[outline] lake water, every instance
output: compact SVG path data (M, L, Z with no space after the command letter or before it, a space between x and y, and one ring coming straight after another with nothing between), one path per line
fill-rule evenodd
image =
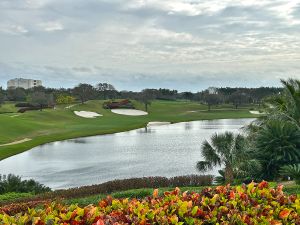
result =
M54 189L67 188L100 183L111 180L134 177L153 176L164 176L168 177L181 175L198 174L195 166L197 161L201 160L201 144L205 139L209 139L212 134L227 131L238 132L245 125L250 123L254 119L224 119L220 120L186 122L161 126L154 126L150 128L144 128L120 133L75 139L64 141L55 142L36 147L28 151L1 161L0 162L0 174L7 174L11 173L22 176L25 179L32 178ZM217 174L216 170L209 172L209 174Z

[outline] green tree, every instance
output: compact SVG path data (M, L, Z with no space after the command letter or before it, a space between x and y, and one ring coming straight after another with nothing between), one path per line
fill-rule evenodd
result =
M204 93L203 98L204 103L208 106L208 110L210 111L211 110L211 106L216 105L218 105L221 101L220 96L218 94L214 94Z
M81 83L73 89L73 94L79 97L80 100L82 104L87 101L93 98L94 94L95 94L95 90L93 86L89 84L85 84Z
M15 89L8 89L7 94L7 96L8 100L13 101L25 101L26 99L26 94L25 89L21 88L17 88Z
M235 92L229 96L229 102L230 102L234 105L235 109L238 109L239 106L245 103L247 103L248 98L246 94L243 92L237 91Z
M4 102L5 98L4 99L4 94L2 92L2 87L0 87L0 108Z
M41 111L44 107L53 106L54 104L54 99L52 94L46 94L43 92L35 92L31 94L30 99L31 103L32 103L39 106Z
M56 103L59 104L70 104L75 102L75 98L73 96L62 94L60 94L56 96Z
M290 79L286 81L284 80L281 81L284 87L284 88L281 94L273 96L274 97L269 98L266 104L268 111L268 115L270 115L266 118L269 120L287 120L295 124L300 129L300 80Z
M300 131L295 124L289 121L277 120L271 120L263 124L257 132L255 136L256 146L256 150L255 154L257 158L261 161L263 168L262 178L272 180L277 179L280 175L279 171L282 166L291 164L299 162L300 158Z
M108 83L98 83L96 86L96 88L97 92L101 95L98 97L101 97L103 99L107 99L109 97L113 97L115 96L117 91L113 85Z
M136 99L143 104L144 104L145 108L145 111L148 112L148 106L151 105L152 102L154 98L154 94L152 89L145 89L140 93L139 93Z
M204 161L198 161L197 166L198 170L204 172L210 170L214 167L219 166L225 166L224 170L224 174L226 183L232 183L234 178L234 173L238 173L240 165L247 159L246 146L246 138L239 134L237 136L230 132L226 132L223 134L214 134L211 138L211 143L207 141L203 142L201 151Z

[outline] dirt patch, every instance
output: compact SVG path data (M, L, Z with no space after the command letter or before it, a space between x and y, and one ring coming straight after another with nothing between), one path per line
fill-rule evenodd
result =
M9 143L5 144L1 144L0 147L5 146L14 145L26 142L31 140L33 139L27 138L23 139L18 141L16 141Z

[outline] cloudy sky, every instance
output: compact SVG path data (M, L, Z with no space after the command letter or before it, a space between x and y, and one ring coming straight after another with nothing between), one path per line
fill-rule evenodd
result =
M120 90L138 90L148 87L162 87L194 91L203 89L209 86L279 86L279 78L300 77L300 0L131 0L0 0L0 86L6 87L6 81L11 78L19 77L39 79L43 80L45 87L71 87L81 82L94 84L98 82L110 82Z

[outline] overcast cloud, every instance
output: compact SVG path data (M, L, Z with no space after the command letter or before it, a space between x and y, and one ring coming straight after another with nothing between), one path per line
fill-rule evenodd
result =
M211 86L279 86L279 78L300 77L300 1L284 0L129 0L0 0L0 86L6 87L6 81L11 78L19 77L41 79L47 87L71 87L81 82L94 84L98 82L111 82L120 90L138 90L148 87L163 87L195 91Z

